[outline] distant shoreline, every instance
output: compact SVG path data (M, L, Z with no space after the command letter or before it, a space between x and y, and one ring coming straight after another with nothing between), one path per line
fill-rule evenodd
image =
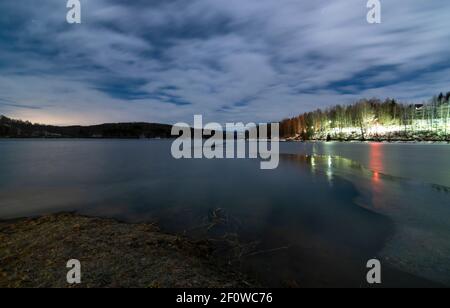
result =
M425 141L423 140L390 140L392 141L384 140L327 140L291 140L282 138L280 141L282 143L324 143L361 144L373 143L388 144L435 144L450 145L450 141L434 140ZM178 137L164 137L148 138L126 137L104 137L100 138L94 137L8 137L0 136L0 141L9 140L52 140L56 141L61 140L88 140L92 141L109 140L131 140L154 141L159 141L157 140L166 141L174 140Z
M5 139L46 139L50 140L69 139L104 140L110 139L123 140L135 140L139 139L150 140L157 140L161 139L172 140L179 137L172 135L172 125L164 124L139 122L121 123L110 123L88 126L57 126L38 124L34 124L24 121L11 119L4 116L0 116L0 140ZM280 140L284 141L301 142L316 141L327 142L331 141L336 142L369 142L392 143L435 143L450 144L450 135L441 135L436 132L424 132L397 132L388 134L364 135L368 138L361 138L361 134L357 134L353 133L344 135L328 134L325 132L318 133L310 138L304 139L298 134L294 136L286 136L281 132ZM203 139L208 139L209 137L202 134Z
M358 144L356 143L365 144L370 143L391 144L441 144L445 145L450 144L450 141L434 140L427 141L419 140L390 140L392 141L384 140L358 140L353 140L299 140L283 140L283 142L291 143L346 143L350 144L353 143Z

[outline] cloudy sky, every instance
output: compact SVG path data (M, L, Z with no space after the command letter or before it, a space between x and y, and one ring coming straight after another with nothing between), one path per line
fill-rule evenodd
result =
M318 108L351 101L363 97L391 97L411 101L422 101L441 91L450 91L450 0L382 0L382 25L371 25L366 22L367 0L102 0L82 0L82 25L69 25L66 21L66 0L0 0L0 113L12 117L53 124L82 124L125 121L165 122L192 121L194 114L203 114L207 121L272 121Z

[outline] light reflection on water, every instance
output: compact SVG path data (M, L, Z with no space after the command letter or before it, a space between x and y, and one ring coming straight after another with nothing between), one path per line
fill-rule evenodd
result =
M368 169L354 161L337 156L333 157L329 155L315 156L292 155L290 159L310 164L312 169L317 176L319 170L326 174L331 183L333 177L343 178L352 182L359 190L358 204L382 214L392 219L396 226L396 231L381 253L385 261L405 271L440 281L446 284L450 284L450 219L450 188L445 186L420 182L410 179L392 176ZM376 170L382 170L383 153L379 146L371 145L369 153L371 159L369 165Z
M450 187L450 153L450 145L446 144L412 144L396 143L392 144L382 143L368 143L314 142L308 143L290 142L281 144L281 152L287 154L314 155L327 155L343 157L359 163L367 169L383 174L403 178L411 179L416 181Z
M382 150L382 144L378 143L370 143L369 146L370 159L369 162L369 168L370 170L374 170L374 174L375 180L379 181L379 172L384 172L385 168L383 164L383 156L384 154Z
M242 265L275 285L335 286L340 285L360 286L367 259L378 256L394 267L432 280L450 284L450 260L449 193L445 184L448 175L438 172L448 164L447 148L433 147L437 153L427 153L421 145L414 153L415 147L390 146L374 144L283 144L280 168L270 171L259 170L259 161L249 160L173 160L170 155L170 142L160 141L71 140L67 141L0 141L0 219L61 211L78 211L85 214L119 218L128 221L158 221L164 229L173 232L184 232L205 224L214 209L223 208L234 224L206 235L237 234L239 240L247 243L258 242L257 250L268 250L285 245L289 250L252 257ZM419 163L425 157L429 164L425 169ZM417 177L411 177L411 166L416 168ZM401 163L400 156L406 157L406 163ZM437 176L432 178L429 169Z

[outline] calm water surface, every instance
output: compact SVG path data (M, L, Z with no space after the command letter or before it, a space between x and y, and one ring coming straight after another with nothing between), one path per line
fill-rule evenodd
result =
M206 237L219 242L224 248L221 255L272 286L365 286L365 262L374 257L382 260L385 270L385 284L394 286L427 285L432 282L450 285L450 145L343 143L282 143L279 169L260 171L258 160L174 160L170 154L170 141L113 140L1 140L0 145L0 218L4 219L64 211L76 211L83 214L112 217L131 222L156 221L168 232L183 232L191 237Z

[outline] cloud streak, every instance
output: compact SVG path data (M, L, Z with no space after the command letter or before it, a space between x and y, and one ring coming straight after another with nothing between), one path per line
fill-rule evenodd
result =
M33 110L42 109L42 107L40 106L33 106L17 104L16 102L6 99L0 98L0 106L10 107L17 108L31 109Z

